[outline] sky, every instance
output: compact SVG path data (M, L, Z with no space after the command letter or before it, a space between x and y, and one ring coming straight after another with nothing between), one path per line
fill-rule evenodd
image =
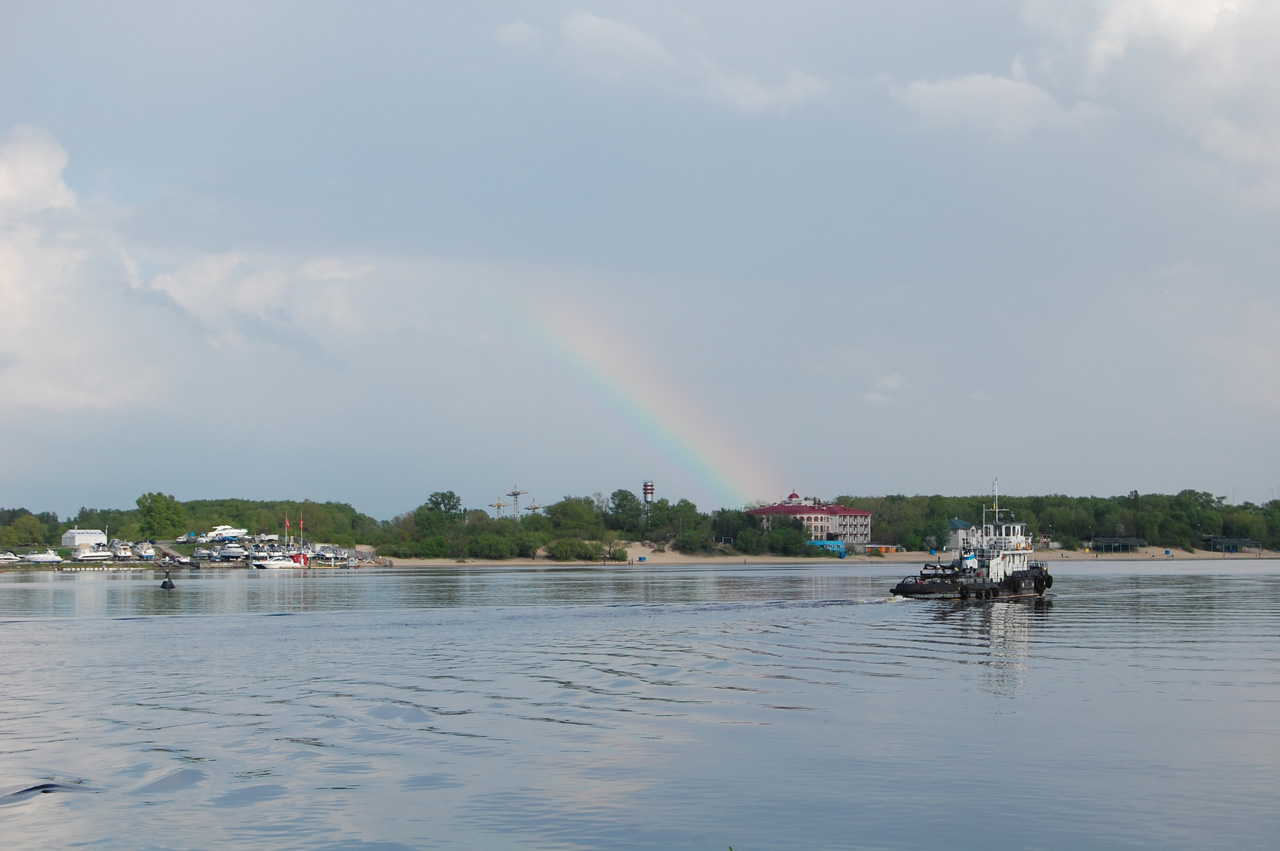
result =
M712 510L786 496L989 493L1097 495L1205 490L1238 503L1280 497L1280 5L1248 0L765 2L229 2L2 3L0 22L0 505L73 514L81 507L131 507L139 494L341 501L386 520L451 489L470 507L487 507L517 486L540 503L655 482L657 495Z

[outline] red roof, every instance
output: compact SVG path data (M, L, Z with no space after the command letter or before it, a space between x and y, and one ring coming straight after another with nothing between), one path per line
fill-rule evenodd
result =
M751 510L747 513L761 515L788 514L786 515L813 514L871 516L871 512L864 510L850 508L839 505L797 505L780 503Z
M838 515L846 515L871 516L871 512L866 510L852 508L840 505L828 505L823 507L827 509L829 514Z

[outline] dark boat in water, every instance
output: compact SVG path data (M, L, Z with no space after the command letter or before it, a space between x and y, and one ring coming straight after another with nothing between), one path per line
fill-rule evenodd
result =
M950 544L955 556L950 563L925 564L919 574L905 578L891 589L891 594L902 597L969 600L981 600L1001 598L1040 597L1054 584L1045 562L1032 559L1034 553L1025 523L1015 522L1009 512L998 507L998 495L991 510L983 506L983 525L955 530Z

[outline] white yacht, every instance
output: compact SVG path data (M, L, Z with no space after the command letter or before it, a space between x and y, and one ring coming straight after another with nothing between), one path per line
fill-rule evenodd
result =
M253 567L260 569L295 569L301 566L291 559L280 556L273 556L269 558L252 562Z
M24 559L29 562L39 564L55 564L62 563L63 559L55 552L51 549L47 549L42 553L38 553L34 550L27 553Z
M216 554L219 560L228 561L235 561L243 559L247 556L247 549L237 544L231 543L222 547Z
M135 557L145 561L151 561L155 559L156 553L154 546L148 542L144 541L136 543L133 548Z
M0 552L0 564L9 564L21 561L22 560L11 552L5 551L7 552Z
M77 550L73 555L73 560L77 562L103 562L112 560L113 554L105 545L101 544Z
M201 536L197 539L199 543L210 543L228 541L233 541L247 536L247 529L241 528L236 528L225 525L219 525L209 532Z
M112 554L115 559L123 561L134 559L134 554L128 542L120 540L112 541L111 550Z

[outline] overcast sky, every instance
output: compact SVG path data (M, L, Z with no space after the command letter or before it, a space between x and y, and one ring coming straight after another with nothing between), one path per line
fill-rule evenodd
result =
M0 505L72 513L82 506L129 507L139 494L335 500L387 519L451 488L471 507L487 506L517 484L540 502L656 482L659 496L692 498L703 511L787 494L986 493L997 476L1003 492L1089 494L1206 490L1238 502L1271 500L1280 479L1280 4L1239 0L563 3L3 3L0 24Z

